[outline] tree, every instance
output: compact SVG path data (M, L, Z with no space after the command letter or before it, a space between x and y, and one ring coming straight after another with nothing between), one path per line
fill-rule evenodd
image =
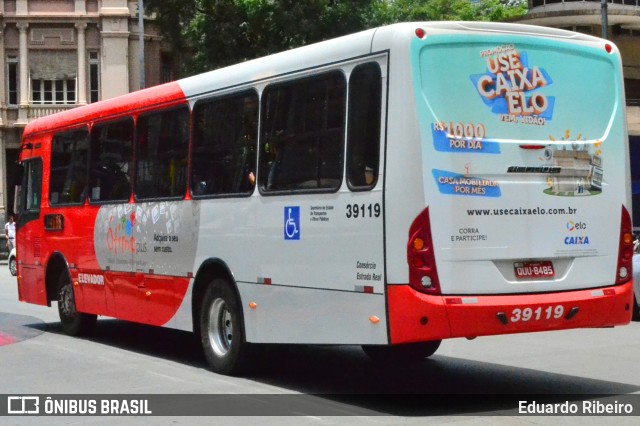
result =
M406 21L441 21L445 20L460 21L502 21L516 18L523 15L527 12L527 4L525 0L479 0L475 1L465 0L380 0L373 2L367 23L371 26L376 26Z
M404 21L445 20L475 20L496 21L514 18L526 13L526 2L522 0L307 0L194 0L190 2L179 0L145 0L145 10L156 12L159 25L166 30L164 34L173 55L180 64L180 75L191 74L208 70L377 26Z

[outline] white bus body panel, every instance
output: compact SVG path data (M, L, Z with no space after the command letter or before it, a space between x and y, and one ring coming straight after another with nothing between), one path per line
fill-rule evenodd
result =
M336 193L275 195L261 194L257 188L250 198L200 200L199 234L194 270L210 258L219 259L229 268L238 287L244 314L247 341L251 342L308 343L346 343L383 344L388 342L386 320L384 266L384 212L382 194L384 175L380 172L376 187L369 191L351 192L344 181ZM231 68L180 81L181 86L193 104L199 99L218 96L253 87L260 93L268 84L302 78L331 70L342 70L347 80L355 65L367 62L379 62L381 71L383 91L382 118L386 113L387 54L362 56L369 53L372 30L356 36L354 44L338 40L327 42L324 50L304 48L245 63ZM175 318L177 328L191 330L190 289ZM364 207L367 217L347 218L348 206ZM286 226L291 213L295 216L295 230ZM384 143L380 145L380 168L384 166ZM381 126L381 141L385 131L384 121ZM251 301L257 305L255 309L248 308ZM298 327L301 320L306 327Z

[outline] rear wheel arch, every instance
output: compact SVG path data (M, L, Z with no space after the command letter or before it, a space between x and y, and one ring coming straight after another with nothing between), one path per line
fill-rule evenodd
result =
M63 255L58 252L54 252L47 262L45 273L45 280L48 304L50 307L53 300L57 301L60 319L63 331L67 334L73 336L78 336L90 334L95 328L97 320L97 315L83 313L76 310L74 290L68 263ZM65 306L60 306L62 302Z
M192 317L193 330L196 335L200 336L200 317L202 305L207 290L214 279L224 279L230 287L239 303L239 307L241 311L241 325L244 331L244 310L242 304L242 300L233 275L227 264L219 258L211 258L203 262L196 274L191 295Z
M65 274L70 277L69 266L64 256L59 252L53 252L47 263L45 274L45 281L48 306L51 306L51 301L57 301L59 281L61 274Z

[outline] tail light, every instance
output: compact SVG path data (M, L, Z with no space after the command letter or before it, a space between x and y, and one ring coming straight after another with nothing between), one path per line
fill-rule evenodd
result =
M632 231L632 225L630 216L628 211L623 205L622 209L622 213L618 257L618 261L616 277L616 284L621 284L626 282L631 278L632 272L632 261L634 249L634 237Z
M428 207L418 215L412 224L409 231L409 239L407 247L407 259L409 267L409 283L417 291L429 294L441 294L435 259L429 216Z

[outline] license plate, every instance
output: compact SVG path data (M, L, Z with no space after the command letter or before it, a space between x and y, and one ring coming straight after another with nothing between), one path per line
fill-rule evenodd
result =
M518 279L528 279L551 278L555 276L555 272L551 261L526 261L522 262L515 262L514 265L515 277Z

